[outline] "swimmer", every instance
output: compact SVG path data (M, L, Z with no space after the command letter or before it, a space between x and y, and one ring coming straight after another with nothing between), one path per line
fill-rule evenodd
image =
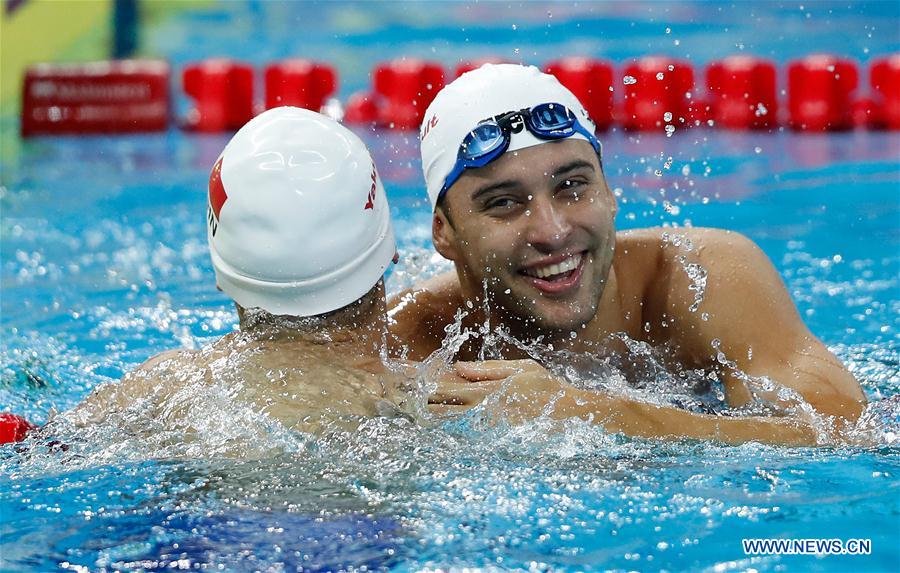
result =
M199 455L256 455L253 428L270 420L286 429L314 435L330 428L352 429L365 419L377 416L422 420L413 404L411 366L387 360L387 321L383 274L397 254L384 190L368 151L356 136L332 120L308 110L280 107L261 114L237 132L216 163L209 180L207 234L217 285L236 302L240 329L199 350L173 350L153 357L116 384L102 386L65 417L81 428L113 419L116 430L142 440L155 440L169 452L182 452L188 441L206 439L204 447L185 450ZM481 404L488 419L521 422L540 416L561 419L578 417L631 436L715 439L730 443L757 441L794 445L816 445L819 436L808 423L759 417L731 418L703 415L571 386L530 360L457 365L455 373L441 378L439 391L430 399L433 413L456 413ZM218 430L210 438L210 423Z
M461 76L441 90L427 110L421 132L421 153L427 189L433 210L432 233L436 251L454 264L456 271L436 276L393 298L388 305L396 351L406 349L411 359L422 359L438 348L459 310L467 312L462 325L475 331L484 323L503 326L514 338L528 344L538 341L557 350L592 353L621 341L621 335L662 349L681 368L704 369L719 374L729 407L742 407L754 398L748 381L764 377L799 394L817 413L832 416L838 426L857 420L867 403L859 383L804 325L774 267L758 247L743 235L723 230L698 228L615 231L616 202L604 176L601 148L583 104L553 77L529 66L489 64ZM509 360L528 356L520 346L497 344L496 352ZM478 357L478 340L470 339L457 356L470 361ZM771 390L762 397L780 406L796 405L797 401ZM451 385L443 395L449 403L467 403L453 394L464 388ZM491 378L488 366L481 366L480 377ZM508 371L501 361L495 378Z
M140 417L162 418L165 428L188 427L209 403L195 397L215 387L230 394L227 402L248 404L253 419L272 419L291 430L315 433L330 421L360 419L375 416L408 416L403 387L409 378L388 367L382 357L386 330L383 276L397 254L387 199L373 160L360 138L328 117L303 109L282 106L265 112L248 122L231 139L213 167L208 186L207 239L217 284L236 304L240 329L199 350L173 350L155 356L125 376L121 383L102 386L71 414L82 426L140 405ZM249 418L229 423L250 423Z

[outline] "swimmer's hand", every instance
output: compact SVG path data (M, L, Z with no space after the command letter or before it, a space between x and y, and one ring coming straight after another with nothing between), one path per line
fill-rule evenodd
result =
M509 361L494 360L479 362L456 362L455 367L456 376L446 376L439 380L437 390L429 397L429 410L436 414L460 413L484 403L489 396L498 398L491 403L490 411L516 422L538 417L555 396L564 393L564 387L570 387L561 380L553 376L542 366L531 360L521 360Z
M582 389L571 386L531 360L511 361L459 362L456 366L457 380L443 379L429 401L429 410L436 414L459 413L481 404L488 419L502 417L514 424L542 416L554 419L580 418L591 423L601 425L608 431L635 437L677 439L684 438L711 440L732 444L752 442L794 446L816 446L831 441L827 436L822 436L806 421L793 418L747 417L726 417L696 413L674 408L652 404L595 390Z

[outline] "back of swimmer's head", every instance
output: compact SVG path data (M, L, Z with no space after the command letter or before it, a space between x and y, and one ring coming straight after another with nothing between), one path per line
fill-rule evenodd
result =
M389 209L381 181L367 148L355 134L329 118L309 110L281 106L264 112L250 121L234 135L214 165L209 180L207 223L209 247L218 286L243 308L261 308L275 315L312 316L335 311L360 299L379 282L394 257L396 250Z

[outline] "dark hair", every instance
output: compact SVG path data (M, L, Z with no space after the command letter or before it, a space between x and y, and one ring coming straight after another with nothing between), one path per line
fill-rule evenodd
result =
M376 314L384 312L384 295L383 278L380 278L376 284L366 293L358 299L345 306L335 310L311 316L276 315L259 308L244 308L237 304L239 318L242 327L266 323L276 323L283 326L290 326L300 331L317 330L326 325L339 325L354 326L361 323L368 323Z

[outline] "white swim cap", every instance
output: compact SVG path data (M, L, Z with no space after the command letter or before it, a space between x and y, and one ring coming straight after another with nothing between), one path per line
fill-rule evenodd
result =
M422 164L429 197L434 208L445 181L455 165L460 147L467 134L479 123L498 115L531 107L545 103L558 103L570 109L587 130L594 132L595 126L581 102L553 76L541 72L537 67L514 64L485 64L478 69L465 73L442 89L427 109L420 132ZM525 129L512 135L507 152L521 149L548 142ZM588 140L578 132L569 137Z
M209 181L208 241L218 286L243 308L258 307L277 315L310 316L333 311L356 301L376 285L397 253L388 204L379 176L367 148L355 134L329 118L309 110L291 107L276 107L252 119L234 135L215 164Z

